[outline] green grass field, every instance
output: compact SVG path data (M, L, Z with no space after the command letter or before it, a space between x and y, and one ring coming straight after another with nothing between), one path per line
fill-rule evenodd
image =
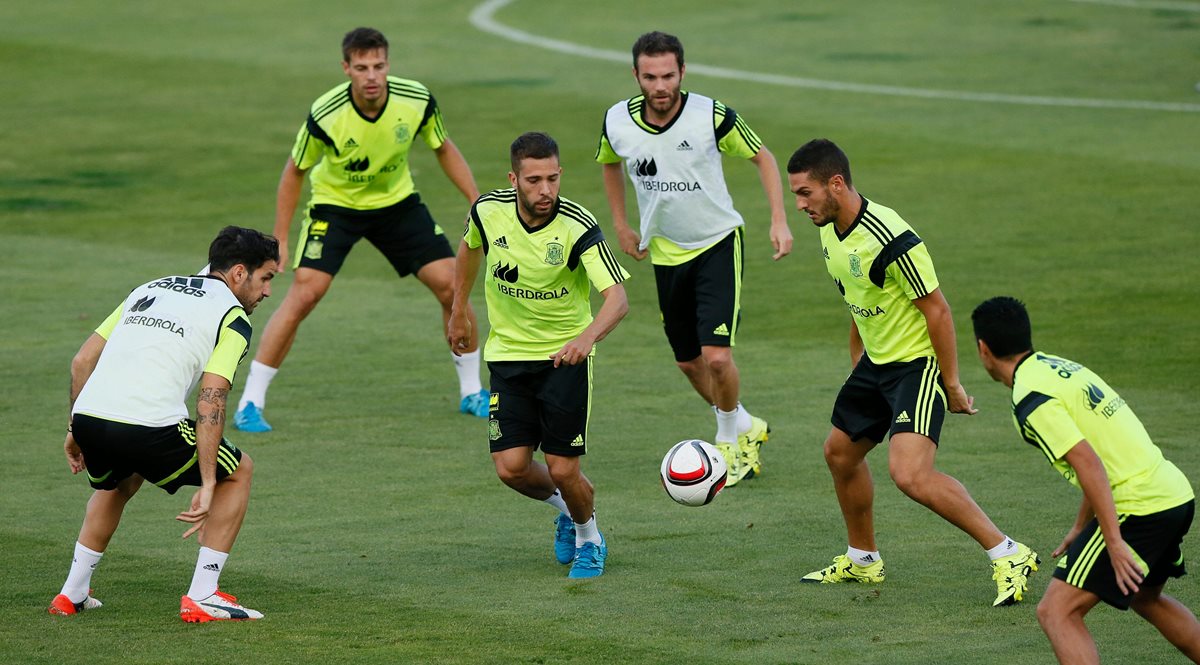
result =
M1006 292L1029 303L1038 347L1084 361L1120 390L1171 460L1200 480L1195 399L1200 393L1195 199L1200 173L1200 3L1003 2L727 2L589 3L516 1L494 14L497 22L540 37L622 54L642 31L661 28L683 38L689 63L792 78L896 87L896 96L799 87L689 73L685 86L723 100L744 116L780 161L813 136L832 137L850 154L859 191L899 211L928 243L958 323L963 379L982 412L948 420L938 465L963 481L1001 528L1044 553L1026 604L995 610L988 563L974 542L900 494L887 478L886 450L875 451L877 525L890 579L878 588L812 587L798 579L844 549L846 537L821 452L832 400L847 370L846 311L823 268L815 229L788 204L796 244L792 257L771 262L766 206L752 166L726 163L731 191L749 226L743 324L737 352L747 406L773 423L764 476L729 491L703 510L675 506L658 487L658 460L675 440L712 435L713 418L674 367L657 319L651 269L626 258L632 312L599 350L587 472L597 486L599 521L610 543L609 569L600 580L572 583L551 556L552 510L512 493L494 478L483 422L456 414L456 386L434 301L414 279L398 283L384 260L366 245L355 252L319 310L307 321L269 396L270 435L230 434L258 463L250 512L222 584L268 617L250 625L183 625L176 615L197 547L172 518L188 499L148 489L133 503L93 581L104 610L63 621L44 612L65 577L89 488L68 472L61 451L70 357L127 290L153 277L198 268L214 231L228 222L271 229L276 179L310 102L341 79L338 42L348 28L373 24L392 39L392 73L426 82L483 190L507 185L507 145L523 130L548 130L561 144L565 195L591 208L609 229L599 169L592 160L604 108L637 92L627 65L520 44L471 26L473 0L354 3L111 3L53 0L0 5L0 228L5 257L0 263L0 439L6 463L0 505L0 663L344 662L391 663L1053 663L1033 612L1054 567L1048 556L1073 520L1078 495L1011 428L1005 389L987 379L974 357L968 314L984 298ZM1089 619L1106 662L1178 663L1180 656L1138 617L1101 606ZM421 192L445 228L456 230L467 208L425 149L413 159ZM1158 102L1177 110L1007 103L1016 97ZM1190 576L1167 587L1190 607L1200 606L1200 589ZM990 101L921 96L911 89L1008 96ZM285 291L280 288L253 318L260 331Z

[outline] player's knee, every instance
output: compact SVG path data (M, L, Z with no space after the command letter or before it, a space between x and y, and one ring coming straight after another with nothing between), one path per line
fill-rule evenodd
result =
M523 486L524 482L529 470L528 465L522 466L516 466L505 464L497 464L496 469L497 477L505 484L514 488Z
M715 374L721 375L731 371L734 366L731 349L727 347L704 347L703 352L703 358L705 363L711 371Z
M904 494L917 501L921 502L924 496L924 489L926 485L922 480L923 476L919 469L915 469L911 467L902 465L894 465L889 468L890 475L894 483Z
M676 361L677 366L685 375L692 376L698 376L703 370L701 359L698 357L694 359L686 361Z
M1061 612L1054 602L1048 597L1043 597L1036 609L1036 613L1038 621L1043 630L1048 633L1053 630L1056 620L1061 616Z

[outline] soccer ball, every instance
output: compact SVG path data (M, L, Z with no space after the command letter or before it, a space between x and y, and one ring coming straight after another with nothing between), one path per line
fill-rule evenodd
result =
M689 506L702 506L710 503L726 484L728 468L723 456L715 447L708 443L697 439L689 439L677 443L667 452L661 464L660 473L662 483L669 496L678 503Z

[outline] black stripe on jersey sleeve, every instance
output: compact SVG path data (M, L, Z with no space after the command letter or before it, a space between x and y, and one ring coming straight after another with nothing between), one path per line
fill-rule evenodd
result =
M748 126L740 115L735 122L735 127L745 143L757 153L762 148L762 141Z
M432 95L428 90L423 87L389 81L388 85L390 93L419 100L425 100L432 99Z
M907 251L923 241L910 230L906 230L901 235L886 242L872 263L869 272L870 279L874 285L882 289L886 276L886 270L892 263L901 259ZM912 282L912 277L905 269L905 274ZM867 224L868 229L873 225Z
M580 206L570 201L560 198L559 203L559 212L573 220L588 228L598 227L598 223L593 216Z
M307 129L310 135L321 141L333 149L335 156L339 154L336 144L332 139L318 123L311 113L306 122Z
M348 83L345 89L330 99L322 106L312 111L311 115L315 117L319 120L322 119L337 109L350 101L350 87Z
M861 224L865 228L874 236L881 246L885 246L893 239L893 235L882 222L868 212L864 212L860 219Z
M729 132L733 130L738 118L737 112L719 102L714 101L714 120L719 116L723 115L721 122L715 126L714 133L716 142L719 143Z
M481 238L481 245L486 256L489 251L489 242L477 209L480 202L484 201L489 195L484 195L473 204L470 210L470 223L473 223L477 228Z
M1012 408L1019 425L1024 429L1030 416L1038 407L1052 399L1052 396L1042 393L1036 391L1032 391L1024 397Z
M604 140L607 139L607 114L606 112L602 121L602 130L600 139L598 140L596 152L593 161L594 161L599 159L600 153ZM609 140L611 146L611 139L610 141Z
M420 132L437 111L438 107L435 99L430 95L425 108L424 114L417 128L416 133ZM444 140L443 136L439 138Z
M582 254L588 249L603 241L604 237L598 225L593 225L584 232L576 241L570 252L567 263L568 270L574 271L578 267Z
M598 246L598 251L600 256L610 275L616 284L624 281L625 277L615 256L606 242L601 242Z
M913 290L918 298L929 294L929 292L915 264L907 254L898 259L898 264Z
M244 318L238 317L231 321L226 327L241 335L245 340L248 347L251 343L252 333L252 328L249 322Z

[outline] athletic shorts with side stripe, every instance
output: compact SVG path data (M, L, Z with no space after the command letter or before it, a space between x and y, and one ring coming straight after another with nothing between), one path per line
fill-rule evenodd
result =
M592 358L576 365L561 365L555 369L552 361L504 361L488 362L490 377L489 441L491 453L517 447L541 448L544 453L568 457L586 455L587 429L590 413L592 377Z
M934 357L924 357L909 361L876 365L864 354L842 387L836 399L831 420L833 426L847 433L852 441L865 437L877 443L882 441L886 435L907 432L913 432L929 437L937 446L946 410L946 399L939 367Z
M417 193L391 206L373 210L355 210L331 205L317 204L310 209L302 227L293 266L311 268L333 275L337 274L355 243L363 236L384 255L401 278L413 274L427 264L440 259L453 257L454 253L442 230L435 222Z
M75 414L72 421L73 436L83 452L90 484L96 490L113 490L123 480L135 474L173 494L183 485L200 486L202 482L196 450L195 420L187 419L171 426L151 427L116 422L84 414ZM231 475L239 466L243 453L224 437L218 447L216 470L217 481Z
M1133 551L1145 575L1140 588L1161 586L1170 578L1181 577L1187 573L1180 545L1193 520L1195 504L1194 499L1177 507L1143 516L1119 515L1121 537ZM1097 519L1092 519L1059 561L1053 576L1071 585L1095 594L1105 603L1122 610L1129 609L1133 594L1123 594L1117 584L1110 558Z
M740 297L743 273L743 229L739 227L695 258L681 265L654 265L659 305L665 332L676 360L680 362L691 361L700 356L702 346L733 347L740 318Z

